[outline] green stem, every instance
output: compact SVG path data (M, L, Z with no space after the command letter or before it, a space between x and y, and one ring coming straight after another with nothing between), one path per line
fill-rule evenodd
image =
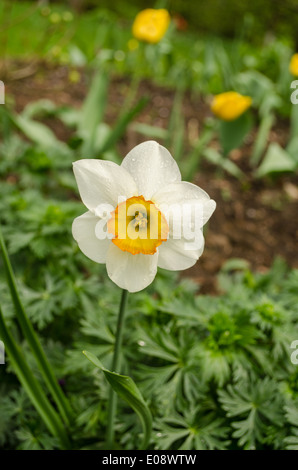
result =
M52 434L60 440L62 449L70 449L70 443L63 424L60 418L48 400L38 381L36 379L26 361L22 352L11 335L6 325L2 312L0 307L0 336L4 343L12 366L20 382L24 388L34 406L47 427Z
M123 289L122 294L118 317L117 328L116 332L114 352L112 364L112 372L120 372L118 371L120 360L120 356L122 341L124 321L125 310L127 301L128 291ZM114 428L115 412L116 414L117 396L111 387L110 390L108 409L108 415L107 438L107 444L112 451L114 444L114 435L115 433Z
M123 113L127 112L133 105L133 103L137 95L142 78L142 73L141 75L140 70L142 70L144 58L144 44L140 41L136 53L136 58L133 72L132 73L131 83L130 83L128 92L123 105Z
M129 90L124 102L123 107L123 113L127 112L133 105L134 99L136 98L141 80L141 76L138 74L134 74L130 85Z
M15 308L17 319L24 335L27 340L48 388L57 405L62 417L68 426L72 420L72 411L69 403L57 381L50 364L35 332L26 314L17 289L15 278L5 243L0 229L0 253L2 250L2 256L6 274L7 281Z

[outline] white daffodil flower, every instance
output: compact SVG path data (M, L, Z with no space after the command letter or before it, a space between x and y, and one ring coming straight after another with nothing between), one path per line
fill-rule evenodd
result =
M216 207L215 201L211 200L207 193L192 183L181 181L181 174L177 164L167 149L152 140L141 144L132 149L123 160L120 166L113 162L94 159L84 159L74 162L73 167L81 198L88 211L74 220L72 227L73 236L82 252L93 261L106 264L108 276L118 286L131 292L137 292L147 287L155 278L158 267L169 270L184 270L193 266L202 254L204 247L203 226L209 219Z

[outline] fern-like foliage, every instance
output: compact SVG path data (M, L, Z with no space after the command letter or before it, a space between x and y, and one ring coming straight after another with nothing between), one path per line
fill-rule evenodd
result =
M260 380L255 378L248 382L241 382L233 386L228 385L226 390L220 390L218 393L220 402L223 408L226 412L226 416L231 419L231 426L236 430L232 432L232 437L237 440L237 444L240 448L251 449L256 449L259 444L265 444L267 434L270 424L282 430L285 419L282 410L283 400L274 381L268 378Z

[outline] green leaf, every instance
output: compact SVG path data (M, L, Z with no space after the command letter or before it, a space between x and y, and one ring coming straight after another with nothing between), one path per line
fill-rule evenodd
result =
M298 164L298 135L296 135L290 140L286 148L286 150L287 152L296 163L297 166Z
M98 359L98 358L88 351L83 351L83 354L98 368L103 371L106 378L115 392L124 400L125 400L138 415L141 421L144 433L144 437L142 447L143 449L147 448L150 439L152 427L152 419L150 411L134 381L128 376L121 375L106 369Z
M92 136L97 126L102 120L104 115L107 96L108 80L108 76L105 72L101 71L94 76L89 92L85 101L82 108L78 130L80 135L81 134L83 138L85 136L83 135Z
M224 155L227 155L231 150L239 147L242 143L245 137L252 128L252 119L250 114L246 112L237 119L233 121L220 121L219 128L220 139Z
M82 153L86 155L93 155L95 152L95 144L97 137L99 124L102 124L106 106L107 94L109 81L106 73L101 70L94 77L87 97L83 105L78 124L78 134L83 140Z
M211 163L223 169L234 176L239 179L243 177L243 173L238 166L233 163L235 162L233 162L227 158L226 158L219 154L215 149L211 148L206 148L208 149L205 149L203 154L206 159Z
M238 439L238 445L251 449L255 449L257 442L262 443L268 433L269 424L274 425L278 428L282 428L284 424L284 418L282 412L282 408L283 398L274 380L266 377L264 379L256 378L249 382L240 381L237 385L233 386L230 383L225 390L218 390L219 400L228 417L233 418L238 417L237 421L232 421L232 426L235 430L232 436Z
M214 136L214 125L209 125L202 131L198 139L193 144L193 148L189 154L186 159L181 162L182 168L183 179L187 181L192 181L196 171L198 170L203 152Z
M27 247L33 239L35 235L33 232L24 233L20 232L20 233L11 234L10 237L10 241L9 245L10 249L10 253L13 254L17 252L25 247Z
M290 139L294 139L296 135L297 138L298 132L298 105L296 104L292 104L291 114L290 119L290 126L291 134Z
M71 128L79 127L78 126L81 118L81 114L80 110L65 106L61 107L57 110L57 115L62 122L67 126Z
M168 130L160 127L147 124L143 123L134 123L131 127L132 130L150 138L162 139L166 139L168 136Z
M62 422L59 416L51 405L46 396L39 383L34 376L29 366L25 360L21 350L15 342L6 325L2 312L0 307L0 336L4 343L10 359L13 368L20 382L24 388L34 406L50 432L60 440L63 448L69 449L70 444Z
M162 450L169 449L190 450L194 449L199 450L225 450L230 443L227 439L228 429L221 418L216 418L212 411L206 411L198 406L194 407L190 407L183 410L184 417L175 413L163 419L158 423L160 430L157 436L156 443L157 448Z
M72 411L69 403L58 383L51 366L41 345L38 337L30 321L27 316L20 298L15 277L10 260L2 234L0 229L0 251L2 256L7 282L15 309L18 322L35 358L45 382L55 401L64 420L68 425L72 420Z
M38 116L38 117L46 115L54 115L57 111L58 109L56 104L51 101L47 99L41 99L36 101L30 102L27 104L22 112L22 116L31 119Z
M90 147L89 152L89 154L97 155L100 151L102 146L102 142L105 142L109 137L111 133L111 127L107 124L103 122L96 127L96 131L92 143L92 150ZM88 143L87 142L83 145L82 149L82 153L88 155L88 151L87 147ZM105 156L106 159L109 159L108 156ZM86 154L85 152L86 149Z
M258 164L264 150L266 146L270 130L275 120L274 114L270 113L265 115L261 121L258 132L257 137L254 144L252 153L251 158L251 163L253 166Z
M298 413L297 406L298 400L291 402L286 406L285 407L286 417L288 422L293 426L291 429L291 435L285 438L285 442L287 445L286 449L289 450L298 450Z
M262 177L268 174L273 173L285 172L294 171L296 167L296 163L291 157L288 152L283 149L280 145L273 141L269 146L269 147L260 166L259 167L256 172L256 177Z
M39 122L31 119L20 114L18 115L11 115L11 118L15 125L22 131L25 136L38 145L43 148L50 148L63 154L69 154L69 149L65 143L57 139L55 135L50 128Z
M253 97L254 103L259 108L263 103L268 94L274 94L274 83L268 77L256 70L249 70L238 74L236 81L237 86L241 87L243 94Z
M247 260L240 258L230 258L229 260L224 263L221 269L222 272L227 272L235 270L247 270L249 267L249 263Z
M147 98L141 98L137 104L130 110L121 115L120 116L113 128L107 137L103 142L101 147L98 151L99 155L105 152L114 146L119 140L125 132L127 127L137 114L139 114L144 107L147 103Z

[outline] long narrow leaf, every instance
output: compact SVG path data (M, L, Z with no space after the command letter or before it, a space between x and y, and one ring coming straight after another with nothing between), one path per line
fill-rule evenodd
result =
M182 109L184 94L184 90L180 87L176 92L171 113L169 121L168 130L168 134L166 142L165 141L165 146L172 149L172 153L174 154L176 159L179 160L175 152L181 151L181 141L184 137L184 121L182 113Z
M96 135L99 124L101 124L103 120L106 104L108 88L108 74L104 71L100 70L95 74L88 94L81 111L78 126L78 133L83 140L83 145L81 150L83 155L93 155L95 152Z
M234 121L226 121L220 120L219 125L219 133L220 141L222 149L224 156L227 156L231 150L235 149L241 146L245 137L250 131L253 125L253 121L250 114L247 111Z
M211 128L206 128L202 133L198 140L194 145L193 149L187 157L187 158L183 165L183 179L187 181L192 181L196 171L198 171L203 154L204 149L205 149L212 139L214 135L214 131L213 127Z
M223 157L218 151L213 148L209 148L205 149L203 154L206 159L210 162L218 167L223 169L231 174L237 178L240 179L243 177L243 173L238 166L233 163L235 162L233 162L227 158Z
M107 138L104 142L98 153L101 154L112 148L125 132L128 125L134 118L138 114L139 114L144 107L148 102L147 98L142 98L132 109L120 116L113 129L110 133Z
M297 104L292 104L291 114L290 121L290 132L291 130L290 137L290 141L298 135L298 108Z
M9 116L11 120L18 129L29 139L36 144L44 148L51 149L55 149L55 151L62 155L70 155L70 150L66 144L58 139L55 135L50 128L40 122L31 119L24 115L11 113Z
M60 418L48 400L40 385L32 373L30 368L25 360L23 355L10 333L6 325L1 308L0 309L0 336L3 341L13 368L20 382L24 388L34 406L50 432L59 439L64 449L70 449L70 444L62 422Z
M68 425L72 419L72 412L69 403L61 389L55 377L51 367L42 348L38 338L33 328L31 323L27 317L24 308L20 299L16 284L15 278L6 247L2 234L0 229L0 247L4 264L7 281L15 308L17 318L25 338L26 338L38 365L46 384L56 403L63 418Z
M266 147L269 133L275 120L274 114L270 113L264 116L260 124L258 134L254 144L250 162L252 166L256 166L259 162L261 158L262 154Z
M93 354L87 351L83 351L83 354L97 367L102 370L106 378L115 392L124 400L125 400L138 415L141 421L144 433L143 442L141 448L146 449L150 439L152 427L152 419L150 411L134 381L128 376L121 375L107 370Z
M79 133L93 134L93 133L100 122L102 122L105 110L107 96L108 82L109 84L107 72L101 71L97 72L93 79L89 92L85 101L82 107L80 120L78 128Z
M132 126L132 130L152 139L154 138L159 139L166 139L168 135L168 130L157 126L154 126L143 123L134 123Z

